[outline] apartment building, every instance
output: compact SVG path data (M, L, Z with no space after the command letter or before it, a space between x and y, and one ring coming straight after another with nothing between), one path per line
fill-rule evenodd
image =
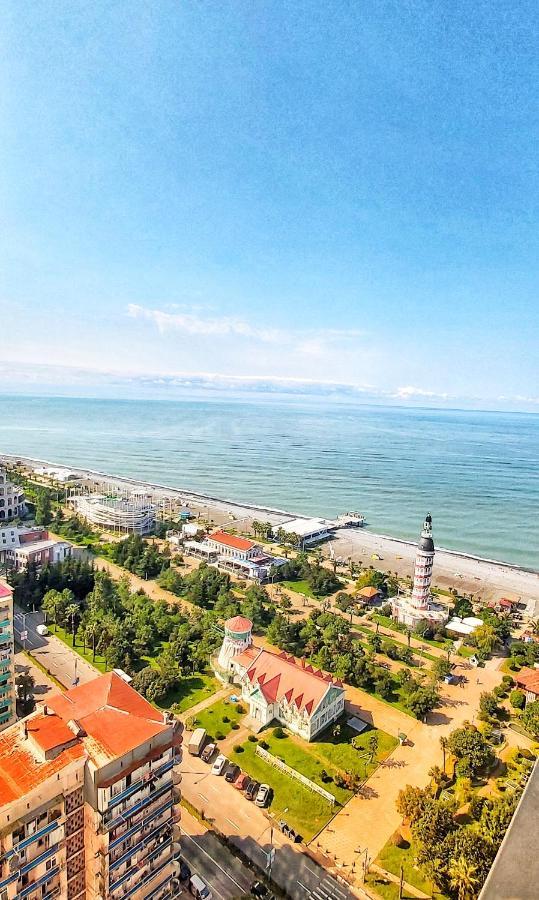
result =
M160 900L177 895L179 863L178 790L182 724L157 711L114 671L51 699L45 708L0 733L0 900L51 900L56 897L68 900Z
M13 616L13 600L11 588L5 583L0 580L0 731L12 724L16 717L16 702L14 672Z
M76 550L70 542L51 538L47 529L39 526L31 527L20 527L12 526L0 528L0 563L16 571L24 570L30 565L40 568L48 564L55 564L75 554Z
M0 520L8 521L19 516L24 515L26 509L24 493L21 488L9 481L5 469L0 466Z

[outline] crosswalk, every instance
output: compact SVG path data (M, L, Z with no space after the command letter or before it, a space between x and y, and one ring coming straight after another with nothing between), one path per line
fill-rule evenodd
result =
M309 895L309 900L349 900L351 894L347 891L345 887L340 885L330 876L326 875L312 891Z

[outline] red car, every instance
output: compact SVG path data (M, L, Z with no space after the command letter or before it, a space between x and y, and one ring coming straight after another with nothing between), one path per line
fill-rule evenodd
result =
M243 791L247 786L250 780L248 775L242 772L234 783L234 785L238 790Z

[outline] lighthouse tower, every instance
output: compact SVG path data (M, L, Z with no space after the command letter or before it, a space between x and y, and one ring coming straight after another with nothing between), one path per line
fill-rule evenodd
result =
M432 535L432 518L430 514L427 514L421 534L418 547L415 563L413 587L410 605L419 611L426 611L429 605L430 593L434 555L435 551Z
M226 673L230 673L232 660L252 645L252 628L253 624L250 619L240 616L235 616L225 622L224 629L224 637L217 661L220 669Z

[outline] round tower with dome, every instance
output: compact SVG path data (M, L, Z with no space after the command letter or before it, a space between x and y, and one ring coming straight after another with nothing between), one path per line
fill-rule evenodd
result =
M224 672L230 672L230 665L232 660L252 645L252 630L253 624L251 620L245 617L238 615L226 621L224 627L224 637L218 658L218 666Z

